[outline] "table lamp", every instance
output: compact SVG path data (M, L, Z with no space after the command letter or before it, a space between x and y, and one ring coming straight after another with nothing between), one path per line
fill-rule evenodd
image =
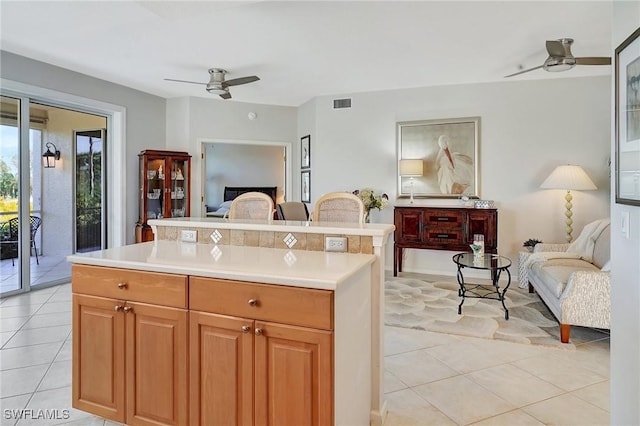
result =
M414 200L413 186L415 177L423 175L423 159L401 159L399 163L399 173L401 177L409 177L410 185L410 203L413 204Z
M563 189L568 191L565 197L566 202L565 207L567 242L571 242L573 238L572 235L572 199L571 190L596 190L597 188L593 182L586 173L580 166L572 165L560 165L554 170L541 185L540 188L547 189Z

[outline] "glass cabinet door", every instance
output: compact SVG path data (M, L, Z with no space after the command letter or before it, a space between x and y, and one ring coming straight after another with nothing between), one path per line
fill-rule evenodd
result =
M148 157L146 167L146 219L152 219L170 217L166 212L165 201L166 186L165 182L167 174L171 172L166 170L166 163L165 158L158 158Z
M187 184L188 180L189 172L188 168L189 162L183 159L171 159L170 190L170 199L171 217L184 217L189 215L188 208L188 204L189 196L188 191L189 189Z

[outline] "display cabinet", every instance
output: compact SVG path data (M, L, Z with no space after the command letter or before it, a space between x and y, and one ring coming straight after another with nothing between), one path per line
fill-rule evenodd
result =
M150 219L156 219L175 217L185 217L190 215L190 164L191 156L186 152L151 150L144 150L139 155L139 219L136 225L136 242L152 241L154 237L151 228L146 222Z

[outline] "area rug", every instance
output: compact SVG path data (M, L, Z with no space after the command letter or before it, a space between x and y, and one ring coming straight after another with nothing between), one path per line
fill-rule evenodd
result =
M429 282L413 278L387 278L385 285L385 325L481 338L501 340L525 344L545 345L565 349L575 349L574 343L562 344L558 337L558 324L536 294L531 294L526 290L511 286L506 292L505 303L509 311L509 320L505 320L502 305L499 300L466 298L463 305L462 314L458 315L458 306L461 299L458 295L458 284L454 280Z

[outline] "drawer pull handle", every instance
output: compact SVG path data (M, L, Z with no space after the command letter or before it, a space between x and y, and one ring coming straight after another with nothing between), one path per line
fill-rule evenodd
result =
M128 307L126 306L121 309L126 313L132 312L133 310L133 308L132 307Z
M251 327L246 325L242 326L242 332L244 333L248 333L251 329Z
M116 305L114 308L115 311L121 311L123 308L124 307L120 305Z
M128 286L128 284L123 282L119 283L117 285L119 289L126 289Z
M438 234L437 237L440 238L450 238L449 234Z
M248 302L249 305L253 307L257 306L258 302L257 299L250 299Z
M254 332L255 335L257 336L261 336L263 334L263 330L260 328L256 328Z

